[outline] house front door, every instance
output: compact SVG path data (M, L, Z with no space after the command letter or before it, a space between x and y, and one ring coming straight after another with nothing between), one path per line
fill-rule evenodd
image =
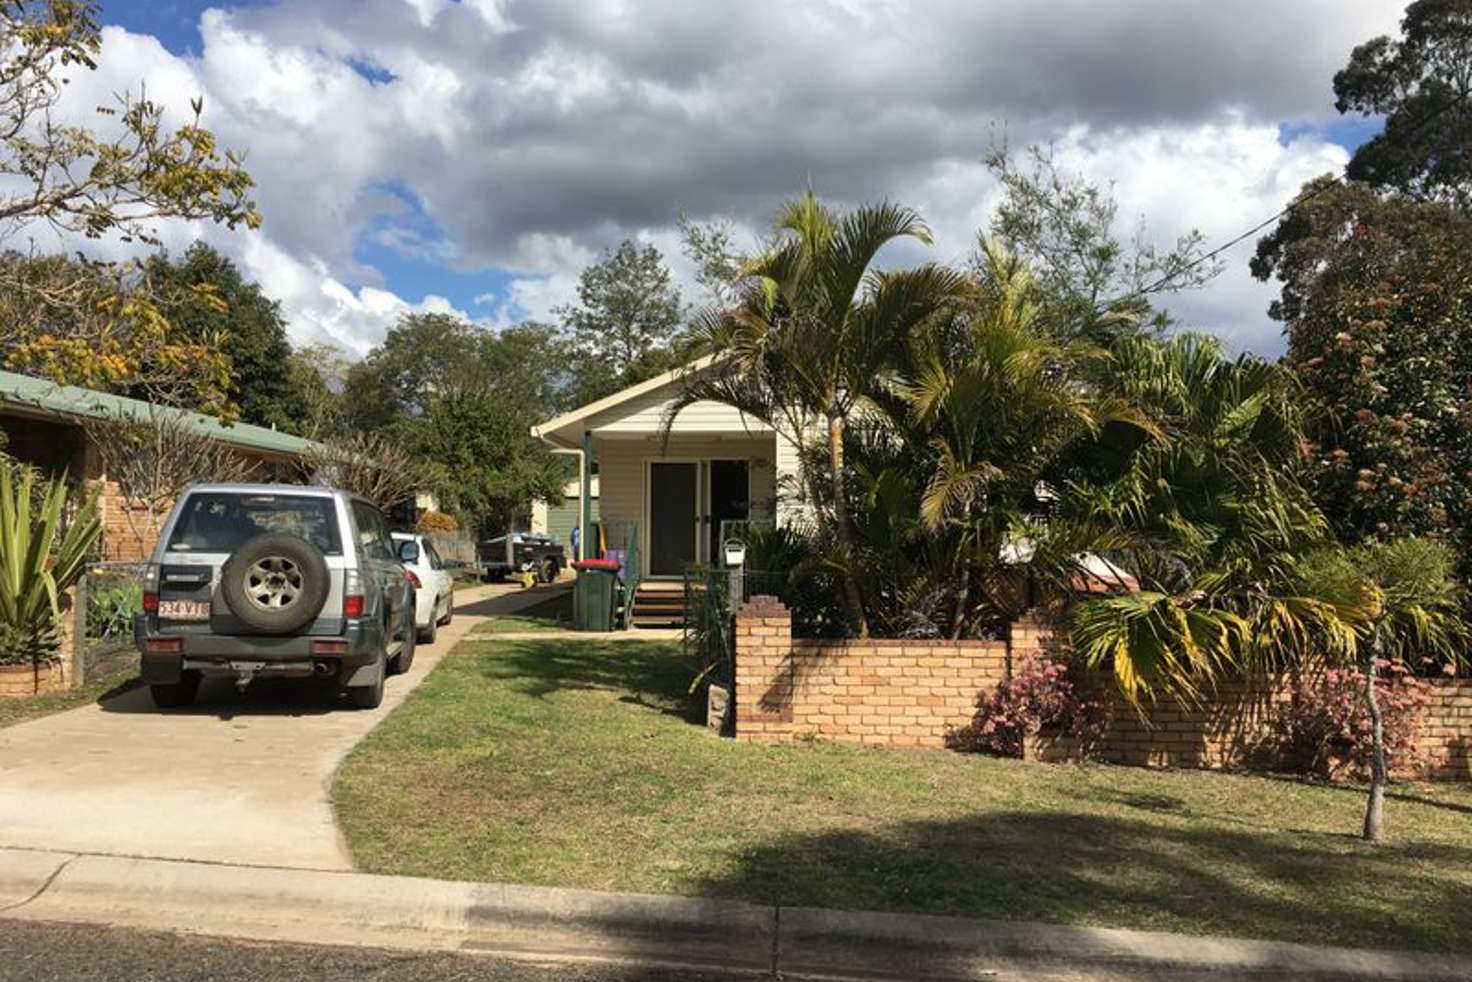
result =
M729 521L744 520L749 517L749 487L748 464L747 460L724 460L716 459L709 462L709 479L708 540L707 563L718 566L723 563L722 524Z
M649 572L651 576L682 576L687 566L697 561L699 466L696 462L652 461L650 465Z

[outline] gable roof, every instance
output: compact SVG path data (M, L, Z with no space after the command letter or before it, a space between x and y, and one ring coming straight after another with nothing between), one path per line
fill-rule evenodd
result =
M314 441L268 428L244 423L227 424L216 418L201 413L153 404L145 401L75 386L59 385L52 381L0 370L0 408L11 407L57 416L76 418L126 418L145 421L154 413L176 416L191 431L233 446L281 455L298 456L318 446Z
M572 410L531 428L531 435L552 444L568 448L574 448L579 444L557 437L557 431L639 398L677 381L694 372L702 371L715 362L716 355L707 355L654 377Z

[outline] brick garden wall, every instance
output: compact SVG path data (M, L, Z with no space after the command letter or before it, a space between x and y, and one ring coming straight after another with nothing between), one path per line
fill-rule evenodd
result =
M790 612L773 597L756 597L741 608L736 621L736 738L772 742L811 736L861 744L942 747L948 729L966 724L973 714L978 690L1006 678L1010 659L1042 646L1044 632L1033 624L1021 623L1014 629L1012 641L917 641L885 640L813 641L792 639Z
M780 742L811 737L856 744L943 748L948 732L971 721L978 695L1008 677L1012 670L1049 644L1047 629L1027 618L1014 624L1007 641L856 640L826 641L792 639L790 612L773 597L755 597L739 609L736 620L735 737L747 741ZM1224 681L1204 706L1157 705L1146 719L1116 700L1109 728L1096 752L1106 760L1146 766L1204 767L1251 766L1274 705L1288 698L1284 689ZM1431 702L1421 720L1421 748L1432 776L1472 780L1472 680L1431 680ZM1032 748L1043 759L1065 759L1076 751L1067 743L1043 740Z

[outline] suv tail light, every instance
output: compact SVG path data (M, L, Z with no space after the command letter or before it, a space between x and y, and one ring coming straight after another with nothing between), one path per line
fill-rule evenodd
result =
M344 618L357 618L363 616L365 604L360 575L356 570L347 570L344 575L342 610Z
M416 591L422 588L422 584L418 576L412 571L406 569L405 574L406 579Z
M159 607L159 594L160 568L158 564L149 563L145 570L144 592L142 598L142 608L145 614L156 615Z

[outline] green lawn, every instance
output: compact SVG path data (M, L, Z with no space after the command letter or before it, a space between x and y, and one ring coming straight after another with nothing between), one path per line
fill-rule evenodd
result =
M115 691L123 691L138 683L135 671L131 669L125 672L102 677L76 689L60 693L49 694L21 699L0 699L0 728L43 716L79 707L97 701Z
M940 752L898 752L823 745L763 747L719 739L694 721L677 646L653 643L550 640L464 642L347 760L334 781L333 798L357 864L373 872L703 895L839 908L904 910L1386 947L1472 951L1472 788L1399 785L1389 805L1391 844L1374 848L1353 837L1361 819L1362 792L1275 779L1093 766L1050 766Z
M531 631L535 632L561 630L570 628L572 619L572 592L569 590L513 614L496 616L477 626L472 630L472 634L501 634Z

